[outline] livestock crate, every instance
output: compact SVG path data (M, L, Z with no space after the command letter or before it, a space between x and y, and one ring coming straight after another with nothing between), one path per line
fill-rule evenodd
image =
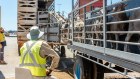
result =
M65 56L65 49L63 45L67 45L61 42L61 32L60 34L61 30L60 32L61 26L62 21L61 23L60 20L57 19L54 13L45 11L39 11L38 14L39 18L38 16L38 21L39 29L40 27L41 31L44 31L44 36L41 38L48 42L49 45L55 50L60 52L61 50L61 56ZM41 17L43 16L47 16L48 17ZM46 21L42 21L45 19ZM45 18L43 19L41 18Z
M34 25L36 25L37 20L36 22L37 18L37 13L36 15L38 4L37 5L38 1L39 0L18 0L18 23L22 26L24 27L25 25L25 28L31 28L27 26Z

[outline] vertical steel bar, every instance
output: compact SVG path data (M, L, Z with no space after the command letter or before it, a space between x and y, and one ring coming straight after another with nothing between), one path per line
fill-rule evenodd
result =
M86 19L85 21L86 17L86 5L83 10L85 11L83 11L84 15L83 13L84 24L83 28L84 34L83 32L84 36L83 34L84 38L84 43L86 43L86 35L85 31L87 30L85 30L86 26L85 28L86 24Z
M0 28L1 26L1 5L0 7Z
M71 36L70 31L70 18L68 22L67 22L69 26L67 29L68 33L67 34L67 39L70 39L70 34Z
M38 7L37 9L38 5L38 0L36 0L36 19L40 18L39 17L38 12ZM36 24L34 25L38 25L38 20L36 20Z
M99 63L99 59L97 59L98 64Z
M125 67L124 74L124 75L128 75L128 71Z
M91 19L93 15L92 12L94 10L93 5L92 3L90 6L90 12L91 10L90 17ZM94 37L94 33L91 33L92 36L90 37L94 38L93 35ZM89 26L92 28L93 28L93 26ZM93 42L93 38L91 41ZM89 30L88 29L88 31L89 31ZM92 31L92 30L91 29L91 31ZM93 46L93 43L92 44Z
M44 32L45 33L47 33L45 31L45 27L44 26L42 27ZM43 35L43 39L45 40L45 34Z
M90 11L94 10L93 9L92 3L90 6Z
M54 0L53 5L53 10L55 13L55 0Z
M39 11L37 11L37 26L39 26Z
M106 41L106 37L107 39L106 34L106 29L107 31L106 22L106 4L107 0L103 0L103 41L104 39L103 43L104 41L103 45L104 43L104 48L106 48L106 43L107 45Z
M61 32L60 34L61 30L59 30L58 36L59 40L59 44L61 41L61 34L60 36ZM57 23L59 29L61 29L61 28L60 24Z
M110 62L108 67L111 68L111 64Z
M48 31L50 24L47 24L46 29L46 40L48 43Z
M67 22L68 24L68 28L66 28L67 34L66 35L68 36L65 38L69 40L70 38L70 26L69 22ZM68 18L68 20L69 20L69 19ZM65 29L64 28L64 30L65 30ZM62 31L63 33L63 30ZM65 33L65 32L64 31L64 33Z
M72 43L74 40L74 12L72 12L72 39ZM72 0L72 11L74 10L74 0Z

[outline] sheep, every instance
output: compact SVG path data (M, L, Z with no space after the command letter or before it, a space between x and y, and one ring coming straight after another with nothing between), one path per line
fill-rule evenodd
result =
M140 26L139 28L140 22L138 21L134 21L136 22L129 22L129 26L128 31L140 31ZM129 19L131 20L136 19L140 19L140 10L135 10L132 14ZM129 42L131 37L132 37L133 34L132 33L128 33L125 39L125 42ZM124 50L125 51L127 52L128 50L128 45L126 44L125 43ZM140 34L139 33L139 35L140 35ZM140 39L139 38L139 40L140 40ZM138 42L139 42L139 41L138 40Z
M109 27L110 31L127 31L128 29L128 23L120 23L122 24L119 23L117 24L111 24ZM127 17L126 13L118 13L120 14L115 14L111 15L113 16L112 22L114 22L128 20L128 15ZM123 3L118 5L113 9L113 12L117 12L125 10L126 4ZM109 38L110 40L114 40L119 41L119 36L124 34L120 33L114 33L116 34L112 33L114 34L109 34ZM118 44L117 42L115 46L116 48L114 49L118 49ZM112 42L111 44L111 48L114 48L114 46ZM115 34L115 39L113 39L113 37Z

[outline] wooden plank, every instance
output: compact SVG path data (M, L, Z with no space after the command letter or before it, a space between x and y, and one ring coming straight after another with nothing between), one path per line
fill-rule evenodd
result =
M123 79L121 78L125 79L127 79L129 78L125 76L118 73L105 73L105 79ZM140 78L140 73L134 72L129 72L128 74L131 76L138 78Z
M37 0L31 0L33 1L29 0L18 0L18 6L25 5L37 5Z
M30 25L28 24L32 25L35 25L36 24L36 20L18 20L19 24L22 25L26 25L24 24Z
M25 18L36 18L37 15L36 12L18 12L18 17L22 17L21 16Z
M37 4L38 1L36 0L18 0L18 23L21 25L26 25L24 24L30 25L28 24L33 25L37 24L36 23L36 19L37 13L36 15L38 5ZM27 26L26 27L27 29Z
M31 12L37 12L37 11L36 7L20 7L19 6L18 11Z

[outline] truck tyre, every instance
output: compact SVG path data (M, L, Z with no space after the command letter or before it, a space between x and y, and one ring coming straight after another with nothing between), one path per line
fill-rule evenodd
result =
M95 63L83 58L79 56L76 56L76 58L73 70L74 72L74 79L104 79L104 71L103 67L96 64Z
M63 57L65 57L66 56L65 51L65 47L63 46L61 46L61 52L60 56Z
M76 58L73 69L74 73L74 79L84 79L84 70L82 58L78 56L76 56Z

